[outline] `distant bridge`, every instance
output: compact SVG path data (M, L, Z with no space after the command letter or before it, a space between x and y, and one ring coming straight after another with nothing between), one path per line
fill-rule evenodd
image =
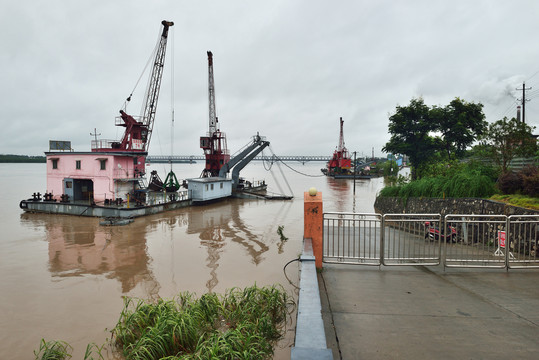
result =
M197 161L204 161L206 156L200 155L188 155L168 156L147 156L147 162L154 163L193 163ZM287 156L289 155L281 156L258 156L253 159L258 160L274 161L278 159L282 161L286 161L290 162L295 161L299 162L304 163L312 161L322 162L326 162L330 160L332 156L305 156L297 155Z

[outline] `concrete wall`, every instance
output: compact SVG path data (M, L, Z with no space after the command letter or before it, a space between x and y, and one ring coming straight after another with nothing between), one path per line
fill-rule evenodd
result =
M376 212L381 214L400 213L419 213L440 214L444 216L448 214L502 215L539 215L539 211L527 209L489 200L474 198L450 198L446 199L438 198L410 198L406 200L401 198L387 197L377 197L374 206Z

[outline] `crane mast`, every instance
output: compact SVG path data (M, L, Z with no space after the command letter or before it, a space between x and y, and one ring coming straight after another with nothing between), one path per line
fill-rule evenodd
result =
M208 61L208 84L209 106L209 133L212 134L217 130L216 105L215 104L215 92L213 70L213 55L211 51L207 51Z
M338 151L341 152L344 150L342 149L346 150L345 147L344 143L343 126L344 121L341 116L340 119L340 133L339 140Z
M206 160L205 167L202 172L201 177L214 177L219 176L219 171L230 159L230 155L227 148L226 135L218 129L218 119L216 115L214 78L213 73L213 55L211 51L207 51L208 61L208 87L209 109L209 129L207 135L200 137L200 146L204 151Z

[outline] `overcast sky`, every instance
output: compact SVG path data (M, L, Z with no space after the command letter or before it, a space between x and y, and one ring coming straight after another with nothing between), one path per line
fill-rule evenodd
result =
M114 118L137 82L158 40L164 19L175 22L171 30L155 127L149 151L151 155L179 155L202 154L198 139L208 131L207 50L213 51L217 112L221 128L227 135L229 148L232 154L249 141L257 132L266 137L276 155L331 155L339 140L339 116L344 118L345 143L348 149L366 155L382 155L381 149L388 140L388 117L398 105L407 105L413 97L423 97L426 104L446 106L454 97L482 103L488 122L515 116L522 82L532 89L527 93L526 115L529 125L539 126L539 47L536 42L539 34L539 1L458 1L396 1L246 0L224 1L139 0L109 1L34 0L18 1L1 0L0 25L0 89L1 153L40 155L47 151L49 140L70 140L76 151L89 151L94 127L103 139L121 138L123 128L114 126ZM148 76L147 71L135 90L127 113L140 115ZM173 151L171 147L172 108L175 113Z

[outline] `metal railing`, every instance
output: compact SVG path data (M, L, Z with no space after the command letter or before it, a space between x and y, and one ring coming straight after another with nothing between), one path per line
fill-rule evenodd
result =
M539 215L480 215L458 214L447 215L444 219L440 214L367 214L330 212L323 215L323 262L330 263L374 265L416 265L433 266L441 264L446 267L517 268L539 268Z
M331 213L324 213L323 236L323 255L324 261L329 262L371 265L380 265L381 243L381 228L382 216L378 214Z
M506 260L509 268L539 268L539 215L512 215L508 217L508 223L507 228L509 229L508 236L505 240L505 244L509 246L509 251L506 255ZM501 249L503 249L499 243Z
M382 239L384 251L382 255L382 263L385 265L438 265L441 261L440 243L441 239L439 232L441 228L441 216L438 214L387 214L383 216L383 222L384 234Z
M444 247L445 267L479 267L502 268L506 267L505 260L505 256L500 253L497 249L498 237L506 231L507 219L506 215L447 215L445 218L446 228L454 229L456 235L455 239L445 242Z

